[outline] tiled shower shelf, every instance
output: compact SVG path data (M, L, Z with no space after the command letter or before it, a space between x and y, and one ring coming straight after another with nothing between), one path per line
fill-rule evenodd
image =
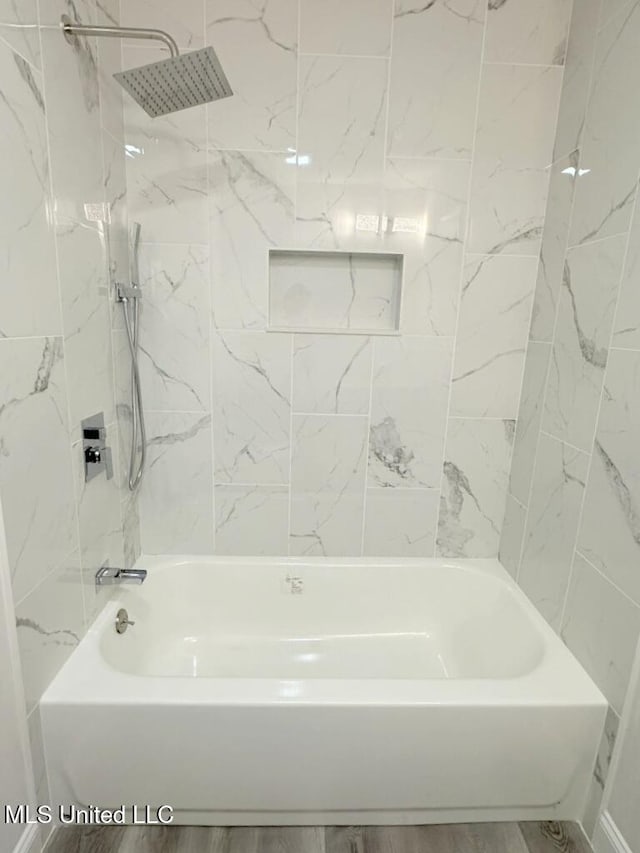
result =
M402 281L403 255L397 254L288 250L270 250L269 255L270 331L356 334L374 334L389 335L398 334Z

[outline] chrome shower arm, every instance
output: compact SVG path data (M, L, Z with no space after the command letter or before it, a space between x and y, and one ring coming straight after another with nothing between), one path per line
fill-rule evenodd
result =
M85 25L75 23L66 15L62 15L61 20L61 27L67 41L71 42L74 36L81 35L95 37L101 37L141 39L161 41L169 48L172 57L180 56L179 49L175 40L169 34L162 30L154 29Z

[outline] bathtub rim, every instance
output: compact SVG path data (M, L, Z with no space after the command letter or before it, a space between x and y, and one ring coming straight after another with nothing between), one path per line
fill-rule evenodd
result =
M305 679L188 677L179 675L151 676L129 673L116 669L103 656L100 649L100 638L122 604L118 591L106 604L42 697L43 704L127 704L139 706L161 704L177 705L246 705L270 707L274 705L375 705L380 707L469 705L474 707L527 706L564 707L577 706L606 707L607 701L592 680L497 559L401 558L361 558L237 557L198 555L143 555L135 566L152 571L176 569L185 564L217 566L224 568L247 566L318 568L322 566L384 568L405 567L427 571L431 568L454 567L465 572L493 577L506 586L515 597L540 637L543 647L542 659L531 672L507 678L343 679Z

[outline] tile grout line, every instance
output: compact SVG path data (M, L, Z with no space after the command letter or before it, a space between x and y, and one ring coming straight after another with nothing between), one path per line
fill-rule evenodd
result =
M574 553L582 558L606 583L614 589L631 604L636 608L640 610L640 602L637 601L627 593L616 583L606 575L604 571L596 565L593 561L588 558L580 548L576 546Z
M73 506L75 541L75 547L69 551L67 557L76 551L78 555L79 577L81 588L83 614L83 630L86 629L85 615L86 611L83 578L83 564L81 552L81 540L79 514L79 504L76 491L75 467L73 457L73 444L72 437L74 432L72 424L69 389L70 385L67 358L66 336L63 309L62 287L60 267L60 252L58 236L57 219L54 212L50 226L53 238L56 263L56 272L58 299L58 307L60 318L66 405L66 412L69 450L68 451L69 471L71 479ZM37 6L38 26L38 33L42 66L42 91L45 108L45 128L47 159L49 200L53 208L54 192L54 187L51 151L51 141L48 87L44 70L44 47L42 35L43 28L40 22L40 8L38 2ZM47 573L47 577L60 568L61 564Z
M535 280L531 301L527 336L520 380L513 441L511 449L507 491L507 500L500 537L498 557L500 553L506 518L508 500L509 494L525 511L524 524L517 563L515 569L515 579L518 583L529 508L515 498L511 490L512 471L518 435L518 427L524 391L524 382L531 344L533 343L530 334L532 327L542 256L545 226L549 209L551 184L553 177L553 168L559 160L555 160L549 168L549 173L547 182L545 211L539 249L537 256ZM555 121L556 136L559 122L563 91L566 77L566 50L565 60L562 66L562 72ZM568 43L574 6L572 4L572 13L569 17L569 22L566 36L568 49ZM551 154L553 161L555 142L554 137ZM535 463L535 457L532 472L532 483ZM537 456L537 442L535 454ZM529 492L529 501L532 496ZM547 356L551 359L551 353Z
M440 499L436 518L433 556L437 556L439 548L439 534L445 490L445 467L449 435L450 417L456 353L466 268L466 261L471 225L471 202L475 164L483 78L484 60L486 49L488 21L488 4L486 4L484 10L482 38L479 61L477 66L478 72L477 90L470 165L468 177L465 216L465 230L462 251L461 268L458 283L458 294L454 335L453 335L446 415L442 449L440 485Z
M294 409L293 405L294 383L295 335L291 335L290 352L289 360L290 364L290 401L289 424L289 467L288 500L287 542L287 555L291 557L292 530L291 526L293 503L293 489L292 485L294 441L293 442L294 430Z
M296 338L297 333L293 331L290 335L290 352L289 356L290 372L290 401L289 424L289 458L287 535L286 552L288 556L292 556L293 480L294 434L294 369ZM301 4L302 0L297 0L296 5L297 22L296 33L296 81L295 104L295 135L296 167L294 195L293 227L295 231L298 214L298 194L299 178L298 171L299 167L298 158L299 154L300 134L299 122L301 98ZM269 302L268 313L268 319L271 319L271 304L270 281L267 282L267 298Z
M366 528L368 505L369 458L370 453L373 389L374 370L376 351L375 341L370 341L370 365L369 388L369 397L367 426L365 436L365 458L364 463L365 467L364 478L363 506L361 540L361 556L365 556L366 538Z
M212 261L211 238L211 201L212 195L211 178L209 121L211 105L207 103L204 112L204 120L205 124L204 133L206 152L205 160L206 200L207 255L208 283L207 291L209 320L208 325L208 364L209 372L208 383L209 387L210 435L209 439L211 458L211 514L213 553L217 554L217 509L216 486L216 466L214 402L216 391L214 377L215 373L214 364L214 343L216 332L214 325L213 295L214 281ZM208 23L207 18L207 3L203 2L202 7L203 45L207 42Z

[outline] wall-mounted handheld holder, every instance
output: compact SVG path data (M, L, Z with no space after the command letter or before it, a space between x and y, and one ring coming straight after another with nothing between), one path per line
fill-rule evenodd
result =
M85 477L85 483L104 471L107 479L111 479L113 475L112 455L111 450L106 444L106 430L104 420L104 414L102 412L85 419L81 423L83 446Z

